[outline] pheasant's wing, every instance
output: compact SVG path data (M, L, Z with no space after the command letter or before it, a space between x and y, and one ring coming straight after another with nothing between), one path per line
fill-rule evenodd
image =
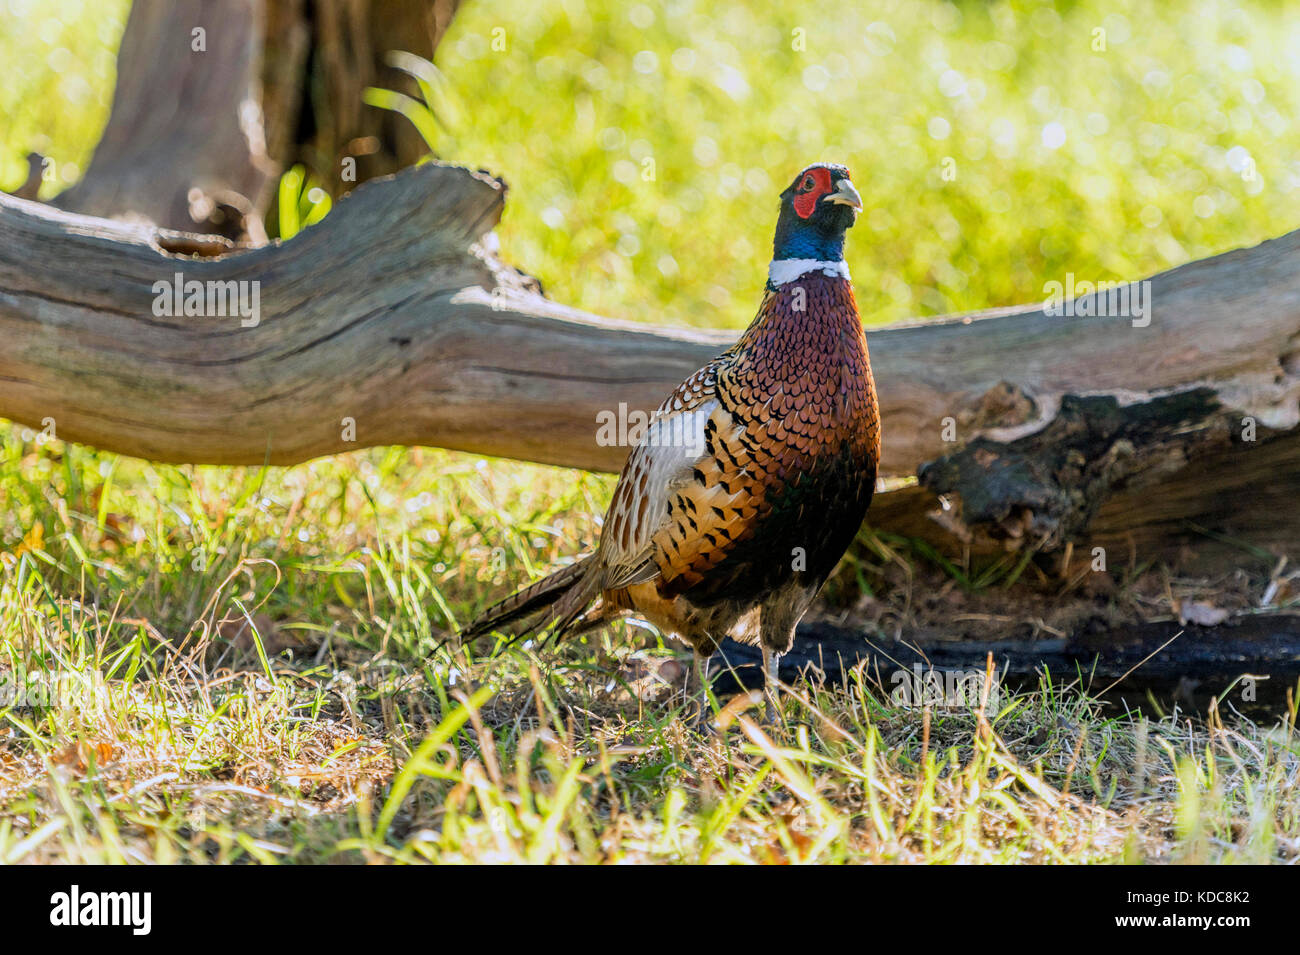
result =
M669 523L678 489L703 465L707 466L706 432L718 406L716 391L716 359L683 382L659 407L624 466L606 518L600 544L600 559L605 570L603 584L606 589L618 589L656 578L662 571L655 561L654 537Z
M762 480L772 471L761 448L719 393L719 377L726 375L726 354L683 383L660 408L639 445L629 457L611 503L601 541L601 555L605 569L604 588L617 589L661 577L681 589L698 581L708 570L723 560L734 543L748 537L764 508L765 490Z
M716 398L703 425L704 454L667 489L666 518L655 531L651 543L651 560L668 583L670 590L680 592L699 583L715 568L754 537L768 511L768 481L777 471L760 435L728 393L728 370L725 365L719 369Z

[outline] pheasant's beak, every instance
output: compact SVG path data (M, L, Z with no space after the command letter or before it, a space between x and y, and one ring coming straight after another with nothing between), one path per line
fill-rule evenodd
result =
M863 210L863 203L860 195L850 180L846 179L839 179L836 183L836 192L827 195L822 200L838 204L846 204L859 213Z

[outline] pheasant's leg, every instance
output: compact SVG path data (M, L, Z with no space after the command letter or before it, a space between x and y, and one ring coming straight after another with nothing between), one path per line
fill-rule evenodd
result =
M765 692L764 721L771 726L777 722L776 715L779 707L778 696L779 687L778 666L781 654L771 649L765 643L762 647L763 667L765 682Z
M698 689L695 695L696 715L694 722L694 729L703 732L708 729L709 700L708 695L708 683L707 674L709 657L696 649L693 654L693 670L694 682Z
M687 671L684 677L682 685L680 701L684 709L688 709L692 699L694 698L697 674L693 664Z

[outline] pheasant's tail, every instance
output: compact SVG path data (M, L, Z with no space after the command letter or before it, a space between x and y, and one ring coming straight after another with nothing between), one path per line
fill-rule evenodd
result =
M516 592L489 608L462 630L459 637L462 643L495 631L512 634L512 641L548 630L558 637L563 635L583 613L600 591L599 579L590 556L552 574Z

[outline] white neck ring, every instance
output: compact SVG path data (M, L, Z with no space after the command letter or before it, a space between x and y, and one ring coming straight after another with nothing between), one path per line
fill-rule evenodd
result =
M849 281L850 277L847 265L843 260L829 261L810 259L776 259L769 264L769 280L774 287L782 286L810 272L819 271L831 277L837 276Z

